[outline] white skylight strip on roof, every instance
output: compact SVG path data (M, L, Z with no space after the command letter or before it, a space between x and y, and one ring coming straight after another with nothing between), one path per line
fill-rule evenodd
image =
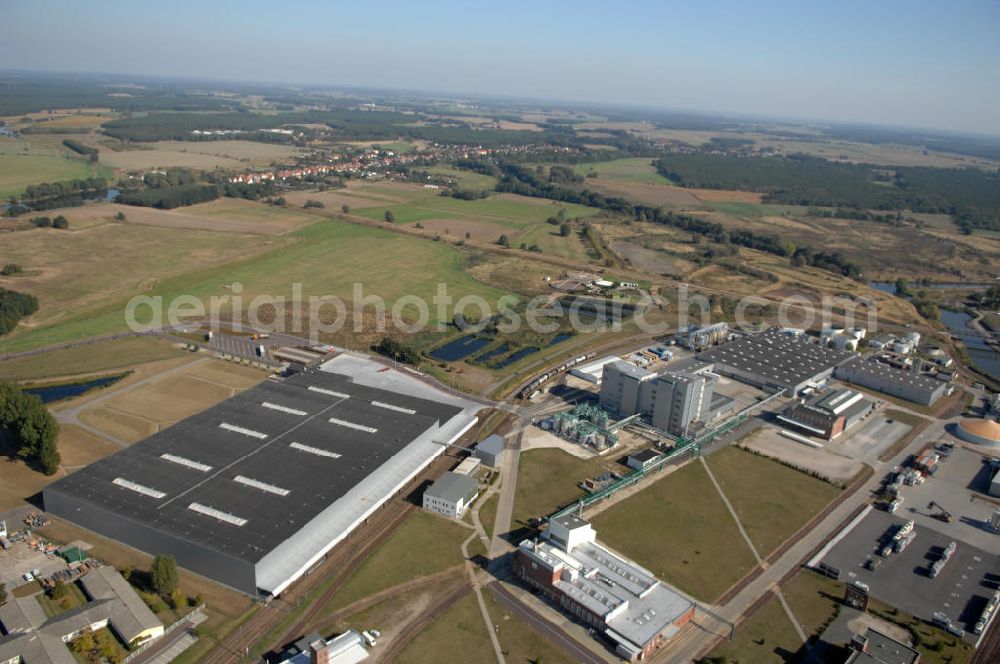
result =
M307 389L315 392L344 399L350 398L350 395L343 393L314 386L309 386Z
M378 429L335 418L330 418L328 422L368 433L376 433Z
M114 484L149 497L160 499L166 496L166 493L156 490L122 478L118 477L111 482Z
M210 516L224 522L238 526L242 526L246 524L247 520L219 510L197 503L192 503L187 507L191 510L207 516Z
M223 429L238 433L259 439L263 439L267 438L267 434L266 434L249 429L226 423L220 423L219 427Z
M277 404L269 402L262 402L261 406L268 409L275 410L295 415L304 416L308 414L306 411L304 411L287 407Z
M342 456L339 454L311 446L302 444L297 442L290 443L290 447L297 450L319 456L336 459Z
M371 401L371 404L375 406L400 412L410 414L415 414L418 412L416 410L390 404L385 402L377 401Z
M259 489L280 496L287 496L290 492L289 490L270 484L256 480L238 474L233 480L244 485Z
M172 454L161 454L160 458L189 468L203 472L206 472L212 469L212 466Z

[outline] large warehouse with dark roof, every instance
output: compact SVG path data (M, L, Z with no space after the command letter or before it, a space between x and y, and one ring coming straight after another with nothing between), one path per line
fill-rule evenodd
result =
M151 554L172 553L181 566L249 594L279 594L360 523L474 424L478 405L439 393L429 394L425 385L399 392L399 384L420 382L407 377L385 380L390 389L361 384L349 376L313 370L282 380L269 380L65 478L44 489L45 508L52 514ZM415 397L416 392L435 399Z
M760 333L746 335L697 355L699 360L715 364L714 371L746 383L772 391L787 391L791 394L796 394L807 386L825 381L833 375L835 368L854 357L853 353L841 351L819 345L803 335L790 335L777 328L772 328Z

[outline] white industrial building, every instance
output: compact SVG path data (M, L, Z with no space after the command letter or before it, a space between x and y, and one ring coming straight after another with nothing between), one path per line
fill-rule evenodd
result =
M606 356L582 366L576 367L571 370L571 375L596 385L600 385L602 381L604 366L610 364L621 361L618 356Z
M479 488L478 481L473 477L450 471L444 473L430 486L424 491L422 504L424 509L451 518L461 518L478 496Z

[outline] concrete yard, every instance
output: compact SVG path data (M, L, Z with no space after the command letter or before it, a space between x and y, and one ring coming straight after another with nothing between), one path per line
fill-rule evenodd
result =
M4 584L8 591L27 583L23 577L24 573L38 571L41 577L47 577L57 571L66 569L67 565L64 560L54 555L48 555L33 549L25 542L17 542L11 544L10 548L5 550L0 549L0 584Z
M912 427L907 424L886 416L880 412L874 412L854 428L846 432L834 441L829 442L827 447L832 451L854 459L870 461L874 461L885 450L909 432ZM876 409L881 408L884 404L877 401Z
M785 437L779 433L780 429L766 424L745 444L747 448L797 467L809 470L835 481L846 481L853 477L862 467L862 463L834 453L829 449L837 445L837 442L824 442L824 449L813 448Z
M990 595L1000 587L1000 556L990 552L996 550L996 540L989 552L958 540L956 552L937 578L930 578L927 569L954 538L921 525L914 526L918 535L903 552L882 559L878 552L882 545L907 518L873 510L841 541L826 554L822 561L840 570L840 580L847 583L861 581L870 587L872 596L929 621L935 612L942 612L967 632L966 639L973 643L975 638L970 631ZM881 565L872 572L863 567L867 559L881 560Z

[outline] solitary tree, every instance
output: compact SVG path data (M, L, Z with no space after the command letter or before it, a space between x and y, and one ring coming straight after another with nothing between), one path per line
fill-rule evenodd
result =
M570 236L572 231L571 226L567 223L563 223L560 228L560 234L562 237L566 237Z
M506 234L500 236L497 244L505 248L510 248L510 242Z
M394 223L395 221L395 217L392 211L390 210L386 210L384 216L384 220L388 223Z
M341 208L342 212L345 214L350 214L351 209L349 205L347 204L343 204Z
M166 554L162 554L156 556L153 562L151 573L152 584L155 591L162 596L168 596L173 592L177 585L178 581L178 572L175 559L172 555Z

